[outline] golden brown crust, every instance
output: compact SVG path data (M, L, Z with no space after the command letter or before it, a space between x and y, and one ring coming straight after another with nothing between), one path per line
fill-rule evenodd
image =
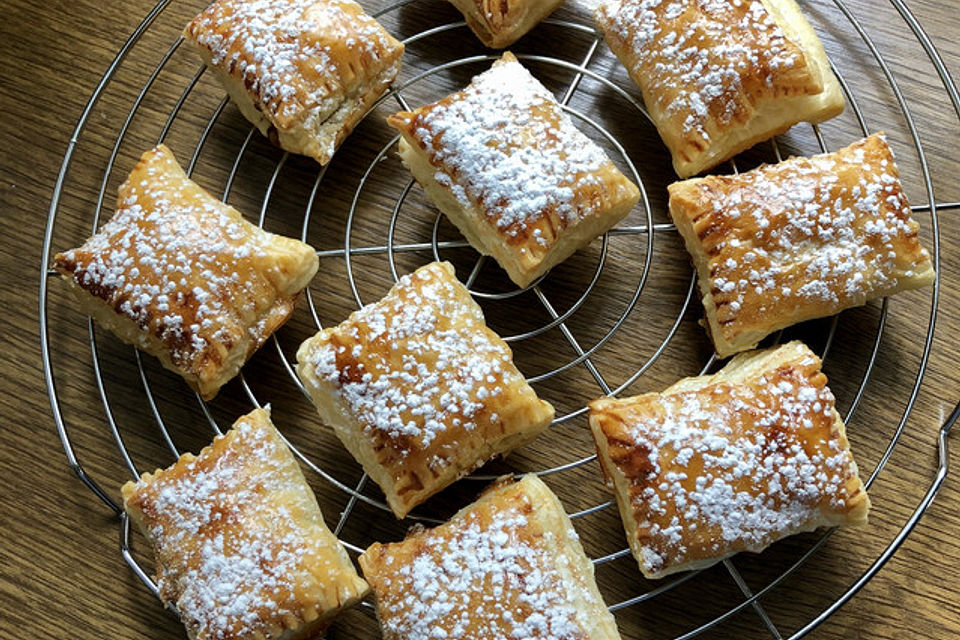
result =
M322 164L328 163L335 150L369 108L387 89L399 72L404 47L352 0L217 0L187 25L184 34L224 85L245 116L276 144L289 151L313 157Z
M268 411L258 410L238 419L231 430L195 456L187 453L170 468L142 475L138 482L127 482L122 489L125 511L151 542L157 565L156 578L164 604L175 604L192 640L246 640L276 638L311 638L321 634L338 612L360 601L370 589L357 574L346 553L325 524L315 498L288 448L272 425Z
M410 638L469 638L473 640L500 640L504 638L540 638L544 640L619 640L616 623L605 606L594 581L593 568L556 496L536 476L528 475L515 483L502 479L445 524L432 529L414 528L403 542L388 544L374 543L358 560L374 591L385 640L406 640ZM444 607L430 606L443 601Z
M918 241L918 228L902 189L892 153L882 135L874 135L834 153L810 158L796 158L734 176L713 176L670 184L670 211L697 268L709 330L718 354L723 356L754 347L766 335L796 323L833 314L876 298L932 284L935 276L929 254Z
M487 47L501 49L509 46L526 34L560 5L564 0L449 0L463 14L468 26L473 32Z
M304 243L266 232L244 220L238 211L219 201L187 177L169 149L162 145L145 153L120 188L115 216L80 247L55 255L54 266L68 282L82 309L124 340L158 357L165 366L179 374L206 399L212 398L254 352L289 317L298 296L316 272L319 263L314 250Z
M663 392L622 399L603 398L590 404L590 423L604 471L613 484L631 547L645 577L658 578L675 572L708 566L741 551L758 552L779 538L824 526L865 524L870 503L857 471L841 420L817 358L803 343L794 342L771 349L741 354L715 375L684 379Z
M480 253L493 256L517 285L524 287L624 218L639 199L639 189L621 173L600 148L579 131L554 98L508 51L487 71L475 77L467 88L432 104L391 116L387 122L404 136L400 147L401 158L430 197Z
M511 349L485 325L482 312L463 285L456 280L452 266L446 262L429 264L402 278L381 301L362 308L336 327L322 331L299 347L297 373L319 410L322 421L333 428L345 446L383 490L394 513L402 518L415 506L488 460L529 442L547 427L555 415L552 405L539 399L513 364Z
M833 75L821 43L793 0L724 0L708 3L685 0L670 3L653 0L614 0L598 8L595 17L598 28L642 92L649 115L672 154L675 172L683 178L702 172L801 121L821 122L841 113L844 103L841 87Z

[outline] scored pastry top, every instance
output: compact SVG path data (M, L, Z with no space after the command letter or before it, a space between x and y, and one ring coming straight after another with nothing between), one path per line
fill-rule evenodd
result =
M544 254L562 232L587 217L605 212L612 202L636 197L636 186L625 180L600 147L578 130L551 93L508 52L463 89L433 104L393 115L387 120L422 149L436 170L435 180L450 190L462 207L479 210L502 241L510 245L526 245L534 252Z
M287 446L273 426L267 410L257 410L237 420L232 429L196 456L186 453L172 466L123 485L124 508L152 542L157 563L157 583L164 603L174 603L192 638L223 640L282 637L284 631L321 626L342 607L354 603L369 590L357 574L346 553L324 523L315 498Z
M445 267L438 265L403 277L387 297L352 314L345 326L326 331L324 343L316 342L310 355L317 375L336 388L366 431L377 430L403 448L426 449L435 439L444 439L444 431L454 427L471 431L481 423L497 422L500 416L489 410L516 376L510 349L487 329L468 294L465 299L451 281L437 273Z
M613 0L598 7L594 18L609 44L643 94L645 105L662 138L673 155L674 167L682 178L712 167L760 141L772 137L799 121L820 122L841 113L845 101L819 40L793 0Z
M308 119L324 120L341 106L343 99L398 59L403 54L403 46L385 31L381 25L352 0L217 0L196 17L186 28L185 35L207 52L211 64L243 84L259 110L264 113L277 128L289 129Z
M930 284L934 275L929 254L918 241L919 228L904 195L892 152L881 135L876 134L836 152L807 158L795 158L734 176L710 176L670 185L670 210L695 260L704 293L710 296L716 315L715 339L735 343L739 334L752 335L745 348L766 333L812 317L821 317L903 289Z
M296 297L317 271L317 256L308 244L266 232L243 219L237 210L222 203L186 176L169 149L162 145L144 154L120 188L115 215L80 247L57 254L53 265L80 288L104 302L110 310L134 322L140 331L167 350L173 366L187 376L195 376L203 396L216 392L216 379L227 369L239 368L245 358L290 315ZM239 346L243 353L233 354Z
M743 123L752 112L752 103L761 97L802 93L816 94L823 88L820 78L812 75L802 49L790 40L759 0L736 1L732 0L624 0L601 5L596 14L608 33L629 45L635 56L634 68L627 68L639 83L646 96L652 96L660 113L674 123L682 138L700 145L708 144L712 134Z
M324 421L335 429L345 445L384 490L392 510L399 517L447 485L492 458L527 443L545 428L555 415L552 406L539 398L513 363L510 347L486 326L481 309L458 280L450 263L432 263L402 277L383 299L363 307L338 326L322 331L302 344L297 354L298 374L315 401Z
M772 349L740 355L716 375L685 379L665 391L623 399L602 399L591 403L591 426L603 452L604 470L616 486L633 548L645 574L656 577L678 570L709 564L738 551L759 551L781 537L817 527L865 520L868 502L840 420L818 358L802 343L795 342Z
M528 639L555 640L620 640L613 617L606 609L594 583L593 568L583 552L577 536L556 497L538 478L529 474L516 483L501 481L446 523L432 529L414 528L403 542L387 544L374 543L359 559L377 598L378 615L386 640L448 640L455 638L478 640Z

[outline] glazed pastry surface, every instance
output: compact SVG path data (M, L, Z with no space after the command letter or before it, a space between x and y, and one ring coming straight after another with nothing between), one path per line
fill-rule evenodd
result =
M299 295L317 271L318 261L314 248L296 240L269 233L244 220L240 212L218 200L186 176L169 149L163 145L145 153L119 189L115 215L81 246L61 253L54 257L54 267L63 275L81 309L125 341L158 358L165 367L181 375L205 400L214 397L223 384L232 379L261 344L289 318Z
M190 22L183 32L247 119L276 144L289 151L312 157L326 165L339 145L378 98L384 94L399 72L404 47L353 0L217 0Z
M432 529L414 528L402 542L387 544L374 543L360 558L360 564L376 595L378 614L385 640L444 640L450 638L469 638L473 640L501 640L505 638L536 638L544 640L621 640L613 617L606 608L595 584L593 566L584 554L577 535L555 495L532 473L517 482L501 481L443 525Z
M825 526L865 524L870 504L847 441L845 429L817 357L801 342L793 342L770 349L737 355L717 374L684 379L664 391L621 399L603 398L590 404L590 423L604 475L616 495L628 541L644 575L650 579L708 566L741 551L757 552L787 536Z
M370 589L357 573L342 546L326 526L314 496L292 454L272 424L268 410L257 410L237 420L233 427L197 455L185 454L171 467L142 475L139 481L126 483L122 489L125 512L152 543L157 566L156 577L163 603L175 605L191 640L288 640L320 637L336 614L361 600Z
M435 103L389 117L388 123L402 133L400 156L430 198L460 230L477 252L493 256L517 286L525 287L623 219L639 199L639 189L622 174L598 146L578 130L550 92L525 69L509 51L487 71L475 77L468 87Z
M930 256L917 237L919 229L904 194L894 158L882 134L873 135L836 152L809 158L794 158L734 176L712 176L670 184L670 212L697 269L707 324L718 355L725 356L753 347L768 334L805 320L828 316L870 300L933 284L935 276Z
M793 0L614 0L598 7L595 16L597 26L642 93L648 113L673 157L674 170L681 177L688 177L712 168L757 143L777 135L800 121L819 123L842 113L844 100L841 87L832 72L821 42Z
M412 508L493 457L504 454L532 440L548 426L554 416L554 407L539 398L514 365L510 348L485 323L482 311L456 277L451 264L437 261L403 277L382 300L363 307L338 326L323 330L302 344L297 355L297 373L313 399L323 423L331 427L368 474L382 488L396 517L404 517Z

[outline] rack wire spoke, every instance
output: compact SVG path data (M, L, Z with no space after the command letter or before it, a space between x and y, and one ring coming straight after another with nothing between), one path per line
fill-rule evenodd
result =
M750 598L753 594L743 577L734 565L731 559L728 558L722 561L724 566L745 597ZM782 636L779 631L763 608L759 600L755 600L751 603L753 608L763 622L765 626L776 640L782 640Z
M694 570L687 573L645 593L630 598L609 606L608 609L613 612L651 600L668 592L695 578L701 574L703 570Z
M577 354L578 357L583 357L583 362L595 380L603 391L605 395L612 395L612 389L583 350L579 343L564 323L560 322L558 326L562 334L567 341ZM539 286L534 286L533 290L544 307L553 319L557 319L559 315L553 306L543 293Z
M339 537L345 525L357 502L357 495L351 495L343 511L333 532L335 536ZM354 490L356 494L360 494L366 485L369 476L364 472L357 484Z

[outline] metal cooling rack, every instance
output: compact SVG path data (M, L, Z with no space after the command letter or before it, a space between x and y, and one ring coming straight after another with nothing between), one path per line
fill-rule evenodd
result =
M648 117L632 86L619 84L592 68L602 42L591 26L577 21L550 19L544 23L587 39L589 44L579 63L545 55L521 54L520 59L570 76L560 102L581 128L603 142L640 187L644 224L617 227L603 236L598 258L585 290L564 310L558 311L537 281L526 290L483 291L475 285L487 259L477 256L465 283L481 304L526 296L541 306L551 319L534 329L503 337L509 344L533 340L557 328L575 355L553 368L528 378L532 385L573 369L583 370L604 394L617 395L632 385L655 363L671 343L696 296L695 275L691 275L682 305L660 345L619 386L609 383L590 358L616 334L638 303L647 283L657 235L676 233L672 224L655 223L646 188L633 160L614 135L586 113L570 105L583 80L593 80L643 118ZM173 1L161 0L135 29L104 74L83 111L64 156L49 212L41 261L39 321L44 373L55 423L70 465L82 482L118 517L121 554L139 579L156 595L157 587L132 554L129 521L116 500L83 467L69 435L64 403L58 393L47 311L51 301L48 278L57 274L49 269L54 234L64 195L73 187L68 178L78 145L91 126L91 116L131 52ZM435 214L430 241L409 244L397 241L397 221L415 183L409 179L392 208L383 245L357 245L352 231L359 199L371 189L371 174L395 148L399 136L386 140L358 180L346 220L343 248L318 251L322 271L327 260L344 260L350 293L358 307L371 299L363 300L355 276L355 256L386 254L393 280L398 279L397 255L420 251L432 259L441 259L441 251L469 248L464 240L440 240L441 215ZM617 320L600 339L584 349L567 324L594 289L608 259L608 241L615 236L633 236L643 251L643 270ZM933 259L939 275L940 246L938 210L960 208L957 202L937 202L927 157L908 103L887 62L860 21L841 0L833 0L836 7L873 58L893 94L914 147L928 204L913 207L915 214L928 214L933 238ZM936 476L908 519L866 570L833 601L787 637L803 637L843 605L883 567L918 523L940 488L948 473L947 434L960 415L960 404L940 429L937 441L939 464ZM805 564L834 533L828 529L780 575L755 592L749 588L731 558L722 563L744 597L725 612L677 637L692 639L750 608L757 614L772 638L784 638L760 600ZM91 231L98 227L114 166L130 127L160 75L183 43L177 38L149 73L120 126L98 187ZM886 466L901 437L924 381L935 329L939 298L939 277L931 292L929 312L919 365L905 408L883 453L865 484L869 488ZM102 357L94 324L87 325L93 379L103 406L107 429L132 477L140 475L121 433L102 373ZM333 531L339 536L359 501L389 514L386 503L366 493L366 475L353 487L341 481L288 441L301 462L324 481L345 494L347 502ZM932 43L903 0L889 0L937 72L947 97L960 118L960 94ZM487 64L497 55L479 55L453 59L410 76L407 70L383 99L408 109L405 93L439 73L467 65ZM139 352L132 350L145 398L158 430L156 435L174 457L181 453L160 410ZM866 367L844 418L849 423L860 404L873 371L886 325L888 302L884 299ZM699 571L683 574L648 591L616 602L609 608L615 612L650 601L701 575ZM200 64L171 108L156 142L164 141L205 71ZM187 170L192 175L202 149L229 102L224 96L204 124ZM868 135L867 116L840 70L832 64L863 136ZM317 194L331 165L318 170L304 210L301 237L306 241ZM268 182L257 220L263 226L274 189L289 157L285 152L277 161ZM227 201L240 165L256 134L252 127L239 147L221 195ZM444 23L405 37L405 45L457 30L465 31L464 21ZM309 400L276 336L272 338L274 353L292 381ZM540 475L559 474L593 462L595 455L537 470ZM224 432L207 404L195 397L213 435ZM834 341L839 317L833 317L820 355L826 360ZM612 500L570 514L574 520L615 507ZM599 566L630 555L627 548L593 559ZM239 380L250 404L260 406L261 402L241 372ZM402 0L373 14L379 18L420 0ZM586 406L558 415L555 424L582 417ZM313 323L320 328L320 318L309 289L306 296ZM820 129L813 125L811 133L821 151L829 151ZM464 480L489 481L494 475L475 474ZM775 158L782 159L777 139L770 142ZM411 516L412 521L439 522L435 517ZM711 356L701 368L706 373L716 362ZM344 540L350 552L361 553L361 548ZM338 155L350 152L349 138Z

